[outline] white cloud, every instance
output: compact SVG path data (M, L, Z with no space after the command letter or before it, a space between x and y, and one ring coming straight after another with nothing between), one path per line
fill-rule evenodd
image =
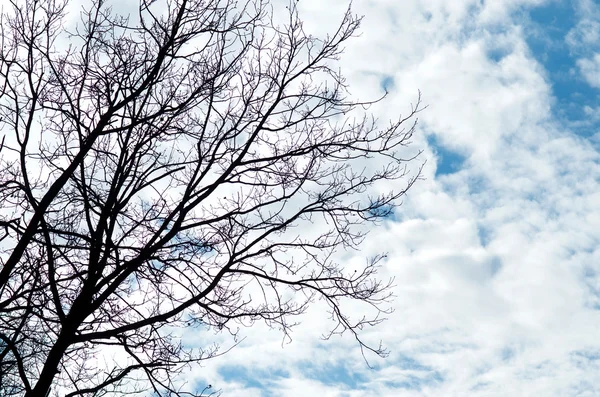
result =
M578 56L577 65L578 71L584 80L591 86L596 88L600 88L600 53L598 53L600 38L600 6L592 0L579 0L576 4L576 10L579 17L578 23L570 30L565 38L565 40L571 51Z
M592 19L585 18L578 23L572 30L570 30L566 37L566 41L569 46L574 49L581 49L591 45L595 45L600 38L600 22Z
M590 58L582 58L577 61L577 65L583 77L591 86L596 88L600 88L600 54L596 54Z
M565 39L572 51L585 52L591 47L593 48L598 45L598 40L600 37L600 7L592 0L580 0L574 3L579 19L578 23L570 30Z

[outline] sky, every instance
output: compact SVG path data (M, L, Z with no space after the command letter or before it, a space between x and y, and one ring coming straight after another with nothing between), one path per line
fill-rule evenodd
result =
M419 114L419 124L411 148L424 151L412 167L424 164L423 179L414 185L393 217L372 228L360 250L346 257L347 266L361 266L366 258L386 251L379 277L394 278L392 312L385 323L361 331L364 340L376 346L380 340L391 353L385 360L369 354L365 357L350 334L325 340L320 337L332 327L324 304L315 301L288 338L261 323L239 330L239 344L229 352L187 372L185 381L199 391L209 384L225 396L321 396L325 397L502 396L600 396L600 75L600 2L587 0L354 0L352 10L364 18L359 35L348 42L339 64L356 99L373 99L388 91L385 100L369 109L382 123L407 113L420 91L427 109ZM347 0L300 0L297 5L307 33L323 36L336 28L348 4ZM184 337L189 346L206 347L219 342L225 350L234 342L227 334L189 330ZM360 317L365 307L349 304L343 308L354 317ZM273 7L284 7L287 0L272 0Z
M325 340L321 338L332 326L324 303L316 301L300 319L289 338L259 322L239 330L239 343L231 351L188 371L184 379L197 390L220 390L223 396L424 397L567 396L600 397L600 0L353 0L352 10L364 17L359 36L349 41L339 63L354 98L371 99L388 92L386 99L369 109L382 123L407 113L420 91L427 109L419 114L419 123L411 148L424 151L412 165L413 170L423 163L423 179L414 185L392 217L371 229L360 250L345 256L347 267L361 266L367 257L386 252L379 277L394 278L392 312L384 323L361 330L364 340L376 346L381 341L391 354L385 359L367 353L365 357L350 334ZM322 36L335 29L348 5L348 0L300 0L297 5L307 33ZM187 346L206 347L219 342L225 351L234 343L228 334L190 330L184 335ZM349 303L343 307L353 317L361 317L365 307ZM273 7L284 7L288 0L272 0Z
M330 324L324 307L317 302L302 318L288 340L260 323L239 332L244 339L230 352L191 371L186 378L201 390L207 383L227 396L314 396L337 397L372 396L600 396L600 132L600 4L590 0L354 0L353 10L364 17L360 36L348 42L340 64L353 94L360 98L390 92L384 103L370 110L381 120L394 119L409 108L420 89L427 108L421 115L412 146L423 150L424 178L414 186L392 218L372 229L361 250L348 259L349 264L381 251L389 253L380 275L395 278L393 312L385 323L362 331L366 340L376 344L380 339L391 352L386 360L367 355L368 367L351 335L323 341L320 337ZM336 27L348 2L344 0L301 0L298 4L307 32L321 35ZM215 341L230 343L223 335L189 335L199 346ZM347 306L358 315L363 308Z

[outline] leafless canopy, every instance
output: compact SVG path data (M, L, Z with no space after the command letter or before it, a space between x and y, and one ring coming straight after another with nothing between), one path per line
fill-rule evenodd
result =
M305 33L295 4L270 4L265 0L143 0L129 11L130 0L111 7L106 0L88 0L81 9L65 0L11 0L2 3L0 66L0 388L1 396L94 395L117 394L200 395L211 391L190 384L187 391L175 376L188 366L218 354L215 346L201 350L186 347L177 329L229 330L261 320L287 334L293 317L303 312L313 299L322 299L331 307L332 334L350 332L362 348L385 356L383 348L367 346L358 335L361 327L381 322L391 285L374 277L380 257L371 258L358 272L335 263L336 251L358 248L366 230L361 225L390 216L401 197L419 175L419 167L409 176L402 153L413 133L418 102L409 114L381 127L369 116L355 116L372 102L350 101L344 78L335 66L344 42L354 35L361 21L348 10L330 36L318 39ZM350 299L370 304L378 315L353 319L341 310L340 302Z

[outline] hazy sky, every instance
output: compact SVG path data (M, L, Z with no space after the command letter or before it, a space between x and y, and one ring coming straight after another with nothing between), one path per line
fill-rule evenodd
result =
M376 343L381 339L392 353L386 360L368 357L374 369L369 369L350 335L324 342L318 338L330 326L324 308L315 304L292 335L293 341L282 345L282 334L260 324L239 333L246 338L237 348L190 374L189 382L221 388L227 396L548 396L600 396L600 133L600 5L591 0L555 1L525 0L355 0L353 10L365 16L361 36L349 42L341 64L354 96L371 98L389 89L390 95L382 105L371 109L384 122L406 111L420 89L429 108L421 114L419 132L413 147L422 148L426 179L415 186L394 218L372 230L362 252L347 261L363 261L366 256L382 250L389 253L381 277L395 276L395 312L377 328L363 330L366 340ZM308 32L321 34L335 28L347 4L346 0L301 0L298 5ZM198 346L227 338L209 333L192 335Z

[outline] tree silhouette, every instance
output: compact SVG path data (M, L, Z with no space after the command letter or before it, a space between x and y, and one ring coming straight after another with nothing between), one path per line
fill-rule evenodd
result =
M414 131L419 101L409 114L381 128L363 109L373 103L350 100L345 79L335 66L344 42L355 34L361 20L348 9L337 29L324 39L305 34L295 2L288 4L285 22L278 23L272 6L265 0L141 0L136 12L112 10L105 0L89 0L73 28L67 21L68 0L10 0L2 11L0 65L0 394L4 396L91 395L153 393L160 395L203 395L211 391L184 390L176 375L187 367L221 353L216 346L189 348L176 331L182 327L236 331L232 324L248 326L259 320L288 334L293 319L317 298L328 303L334 323L331 334L350 332L361 347L385 356L384 348L368 346L359 336L360 328L383 321L391 283L375 278L380 256L370 259L360 271L347 269L335 261L336 252L358 248L366 230L361 225L388 217L420 174L420 167L410 174L406 166L415 156L402 157ZM374 306L378 315L354 319L340 308L343 300L357 300Z

